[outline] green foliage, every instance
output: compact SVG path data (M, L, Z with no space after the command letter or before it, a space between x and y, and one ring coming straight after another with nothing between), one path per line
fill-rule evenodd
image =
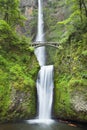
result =
M19 9L19 0L12 0L14 1L8 0L0 0L0 9L1 19L5 20L6 22L12 26L14 26L18 24L19 23L24 23L22 22L25 18L21 15L21 13Z
M85 13L84 12L85 8L86 10L86 4L84 1L84 5L83 7L83 2L81 3L79 2L82 2L77 0L77 1L72 0L70 1L67 0L67 4L65 5L69 4L68 5L71 11L71 13L69 17L63 21L58 22L58 24L64 25L65 31L62 35L62 42L66 42L68 40L72 40L73 36L83 33L83 31L86 32L87 30L86 26L87 28L87 17Z
M12 32L10 27L4 20L0 20L0 41L6 38L8 38L9 34L11 35Z
M14 119L18 117L19 118L23 117L27 117L27 115L31 115L35 114L35 108L36 104L35 99L35 83L37 75L37 74L39 67L35 57L34 54L33 50L31 50L29 44L26 42L25 42L24 38L21 37L21 39L17 37L18 41L18 44L9 44L9 48L8 49L8 44L5 44L4 47L1 41L0 44L1 45L0 52L0 111L1 109L0 118L1 116L0 121L10 120L14 118ZM22 103L21 104L22 105L20 109L21 109L25 108L23 114L18 112L17 111L19 110L12 111L14 112L9 113L9 109L11 109L11 103L12 101L11 96L13 92L11 91L13 90L18 91L25 94L26 96L26 93L29 93L29 96L25 97L25 101ZM13 40L15 39L13 38L12 38ZM9 43L7 41L5 42ZM14 41L11 42L14 43ZM7 40L7 38L5 39ZM18 105L20 106L20 104Z
M9 1L7 0L5 1L0 1L0 5L1 7L3 3L3 6L0 10L1 12L3 9L3 13L4 14L0 13L1 17L0 24L0 121L4 121L17 119L17 116L19 120L20 119L24 117L28 117L28 115L33 116L31 115L35 114L36 105L35 94L35 83L39 66L37 62L36 58L34 55L34 48L30 47L31 38L27 38L24 36L23 35L21 36L16 32L15 28L14 28L17 23L20 23L21 19L20 11L18 7L18 0L12 1L9 2L11 3L5 3ZM18 100L20 99L24 100L20 103ZM25 96L23 97L17 97L20 96L20 92L22 96L23 95ZM6 19L4 18L6 14L8 14ZM17 102L19 102L18 107L17 104L16 106ZM12 4L14 4L13 8L12 9ZM7 6L8 8L6 11ZM20 14L20 18L19 16Z
M82 52L82 55L87 57L87 50L86 50Z
M56 113L60 114L64 115L63 114L68 116L70 114L71 110L70 105L71 105L70 100L70 91L68 87L68 83L69 81L68 76L64 76L60 78L59 78L57 82L57 84L55 84L55 89L54 93L55 91L54 99L55 97L54 102L55 102L54 107L54 111L55 109L54 113L56 114Z
M87 93L86 95L87 87L87 48L87 13L86 15L87 9L87 3L86 5L87 0L65 0L67 1L61 0L63 1L55 1L49 2L49 10L45 9L46 13L45 18L46 28L47 28L46 32L46 36L48 41L54 41L59 42L62 47L62 51L61 49L54 50L49 48L47 48L48 59L48 63L54 63L55 69L55 75L54 79L55 83L54 94L54 112L57 117L59 117L67 119L71 119L75 120L75 119L79 118L79 120L85 120L85 117L83 117L84 113L83 115L81 112L79 116L73 107L72 98L77 94L77 92L83 96L85 101L87 101ZM83 1L82 2L82 3L79 2Z
M59 32L57 30L56 28L57 28L56 24L57 22L57 18L54 16L55 12L55 7L57 10L57 4L54 3L56 2L51 2L49 3L48 2L48 7L46 7L44 8L44 12L46 12L44 16L45 22L43 23L45 23L46 37L47 41L56 41L56 39L58 36L58 34L55 34ZM50 7L50 3L52 4ZM48 9L49 7L49 11ZM55 5L54 6L54 4L55 4ZM52 16L52 14L53 14L53 15ZM58 32L56 32L56 31L57 31Z
M87 83L86 85L86 80L80 79L74 79L72 78L69 82L69 86L72 87L73 87L77 88L81 86L82 87L86 87Z

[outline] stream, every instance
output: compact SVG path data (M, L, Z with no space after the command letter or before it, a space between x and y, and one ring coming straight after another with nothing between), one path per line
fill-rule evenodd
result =
M85 126L77 125L79 126L74 125L76 126L69 126L69 124L61 123L57 121L54 121L50 123L45 124L47 123L43 124L45 123L28 123L28 121L24 121L24 122L11 123L3 124L0 125L0 130L87 130L87 127Z

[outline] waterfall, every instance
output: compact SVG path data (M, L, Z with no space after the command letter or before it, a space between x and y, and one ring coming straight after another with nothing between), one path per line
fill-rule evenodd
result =
M42 0L38 0L38 22L37 31L38 29L37 33L36 42L40 42L40 43L44 42L45 38L44 40L44 27L43 14L42 4ZM41 66L45 65L46 61L45 52L45 47L38 47L35 51L36 56L40 65Z
M53 91L53 85L54 87L53 82L53 65L49 65L51 66L45 66L41 67L41 68L38 75L37 84L37 89L39 104L39 119L50 119L51 117L51 111L52 105Z
M45 46L43 47L37 47L39 48L35 49L35 53L38 61L41 67L41 68L38 74L36 86L37 86L38 102L38 119L40 120L51 119L51 110L52 106L53 92L53 86L54 88L53 79L53 65L46 66L46 57ZM37 31L38 29L37 34L36 41L41 43L44 42L44 28L43 13L42 2L43 2L42 0L38 0L38 22Z

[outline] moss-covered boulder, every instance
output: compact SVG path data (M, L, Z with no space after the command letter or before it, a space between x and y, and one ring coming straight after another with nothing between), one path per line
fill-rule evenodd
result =
M87 122L87 92L86 94L87 89L87 85L86 80L78 80L78 81L75 79L68 80L66 79L68 78L60 78L62 79L58 80L57 84L55 84L54 99L54 114L56 118L60 118L66 120L78 121L79 123L79 121L83 122ZM72 80L73 80L73 84L72 81Z

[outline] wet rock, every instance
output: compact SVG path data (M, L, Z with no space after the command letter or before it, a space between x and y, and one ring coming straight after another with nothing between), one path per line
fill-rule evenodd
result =
M77 95L73 96L73 98L71 100L73 106L75 110L75 111L80 112L87 112L87 101L85 101L83 95L75 94Z

